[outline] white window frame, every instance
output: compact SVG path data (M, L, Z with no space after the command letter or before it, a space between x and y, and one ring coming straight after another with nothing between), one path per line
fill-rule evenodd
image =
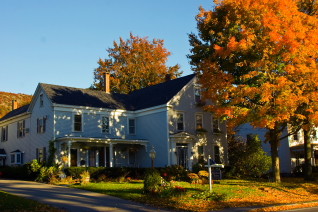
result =
M178 132L182 132L185 131L185 113L180 111L179 110L176 114L176 129ZM182 130L178 128L179 124L179 115L182 115L182 128L183 128Z
M106 134L110 134L110 117L108 116L103 116L105 115L101 116L101 129L102 133ZM104 130L104 118L107 118L108 120L108 130Z
M195 128L196 130L201 129L203 129L204 128L203 123L203 114L201 113L195 113ZM197 116L201 116L201 127L198 127L198 123L199 124L197 121L199 120L197 120Z
M77 113L75 114L73 114L73 132L83 132L83 114ZM75 117L77 116L81 116L81 127L80 131L76 130L75 129Z
M134 118L128 118L128 134L131 135L136 135L136 119ZM131 131L131 127L130 122L132 119L134 124L133 129L134 129L132 133Z
M18 165L23 164L23 153L21 152L13 152L15 153L10 153L10 163L13 165ZM18 154L19 156L19 162L18 159ZM15 160L12 160L13 159Z

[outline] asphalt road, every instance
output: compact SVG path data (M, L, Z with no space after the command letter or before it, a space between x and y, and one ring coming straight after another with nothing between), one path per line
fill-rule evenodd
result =
M37 201L57 207L65 210L71 212L87 212L100 211L137 212L164 211L157 208L155 208L130 201L106 195L83 190L70 188L61 186L57 186L33 182L32 181L4 180L0 179L0 190L19 196L32 199Z

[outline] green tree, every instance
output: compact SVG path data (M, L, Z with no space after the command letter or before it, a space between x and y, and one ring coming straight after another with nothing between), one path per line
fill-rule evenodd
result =
M179 76L183 73L179 71L180 67L177 65L170 67L166 65L168 57L171 53L164 47L164 41L159 39L154 39L148 42L147 38L141 38L130 33L130 38L126 40L120 38L119 42L114 41L114 46L106 50L108 54L108 58L98 60L99 67L94 72L94 83L93 88L101 91L103 83L102 72L110 72L110 85L112 92L119 93L130 93L133 91L152 85L160 83L165 81L167 74L173 79Z
M247 177L254 177L258 178L265 174L270 170L271 166L271 157L266 154L262 147L261 141L257 135L253 135L251 134L247 136L247 141L241 140L237 138L233 138L229 143L229 159L231 167L232 167L231 172L232 175L240 177L244 176Z

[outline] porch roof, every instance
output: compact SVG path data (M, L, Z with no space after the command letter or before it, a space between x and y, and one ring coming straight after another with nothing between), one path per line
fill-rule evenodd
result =
M81 142L95 143L116 144L140 144L145 145L149 143L149 141L148 140L138 139L129 139L111 138L102 138L84 137L60 137L62 138L57 138L56 141L71 141L72 143Z

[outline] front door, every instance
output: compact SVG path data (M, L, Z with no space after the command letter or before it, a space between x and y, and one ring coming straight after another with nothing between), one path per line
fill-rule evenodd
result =
M184 167L186 169L188 169L188 144L181 143L177 143L176 145L177 155L177 164Z
M77 149L71 149L71 166L76 167L77 165Z

